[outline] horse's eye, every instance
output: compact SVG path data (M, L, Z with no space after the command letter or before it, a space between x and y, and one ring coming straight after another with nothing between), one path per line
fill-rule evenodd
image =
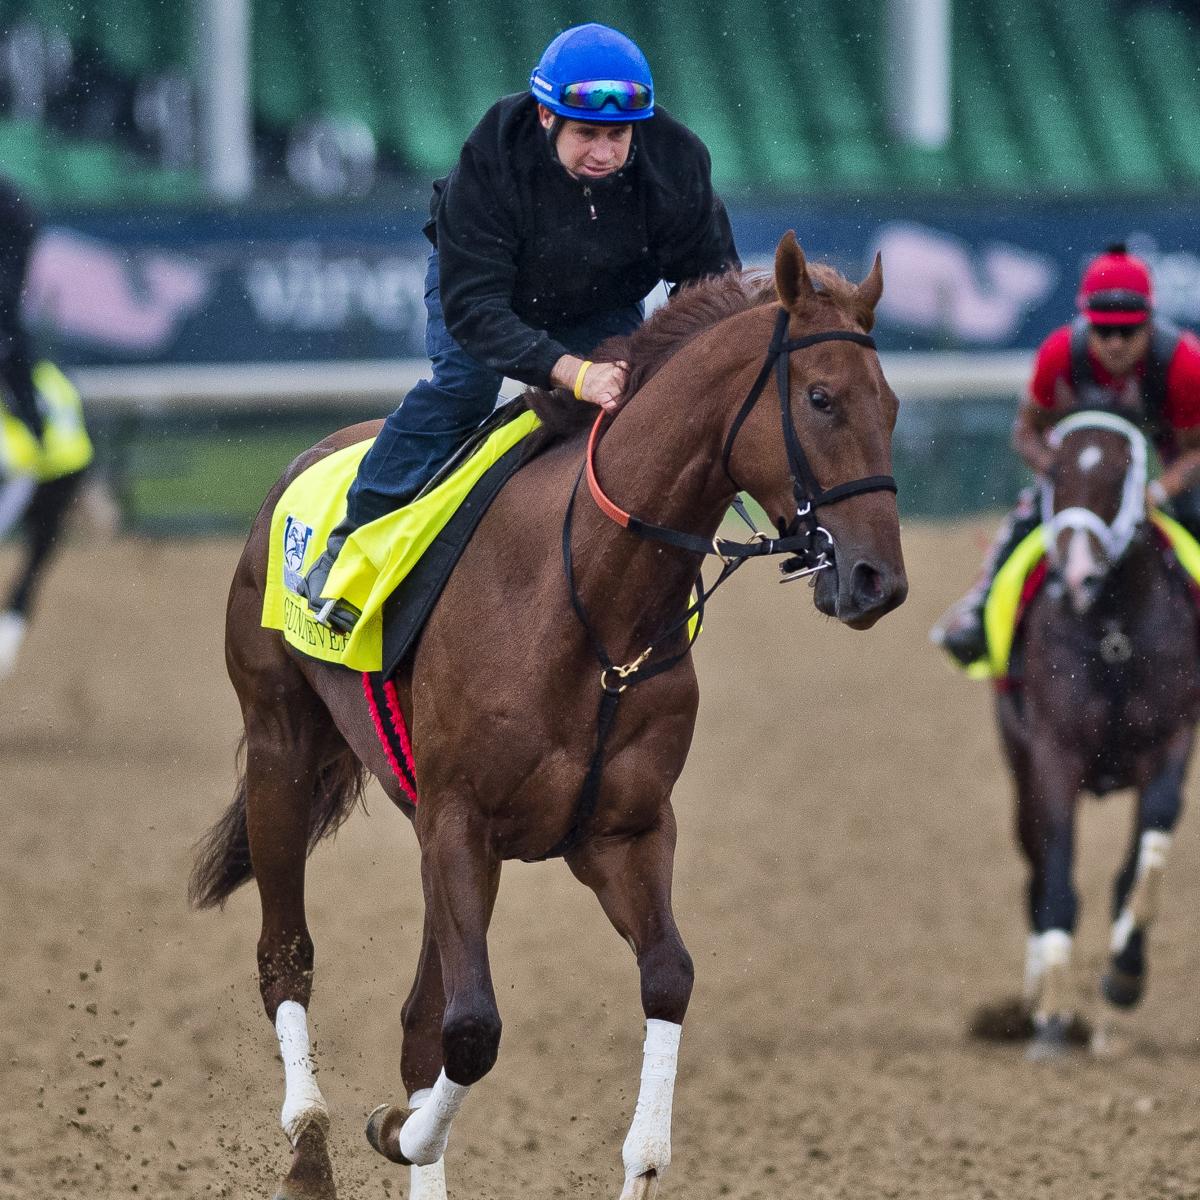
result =
M831 411L833 406L831 396L822 388L818 387L814 387L809 390L808 396L811 406L818 411L827 413Z

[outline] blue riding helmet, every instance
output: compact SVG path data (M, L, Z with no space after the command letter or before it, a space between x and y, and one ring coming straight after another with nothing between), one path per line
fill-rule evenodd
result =
M626 123L648 119L654 115L653 82L647 59L634 42L618 31L598 23L590 23L571 28L558 35L547 47L530 78L530 90L538 102L560 117L591 123Z

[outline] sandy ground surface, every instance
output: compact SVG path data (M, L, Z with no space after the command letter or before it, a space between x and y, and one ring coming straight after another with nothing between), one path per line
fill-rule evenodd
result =
M1200 1196L1200 820L1185 816L1169 871L1165 910L1152 942L1152 984L1113 1061L1030 1065L1015 1048L971 1044L964 1031L974 1005L1017 989L1024 942L1018 901L1022 880L986 690L954 677L924 640L927 626L975 570L983 527L908 529L909 605L865 635L820 619L802 587L779 588L770 569L751 566L714 602L698 652L704 697L695 748L675 798L681 826L675 908L698 969L683 1045L667 1197L1149 1200ZM257 895L240 892L223 913L192 914L183 899L192 843L230 798L238 714L220 650L224 592L238 549L233 543L91 545L78 540L59 564L17 674L0 687L0 1198L269 1196L290 1155L277 1123L283 1076L254 982ZM621 1147L636 1092L642 1036L635 966L592 899L559 863L506 868L491 944L505 1031L498 1068L472 1092L446 1156L452 1198L572 1197L617 1197ZM421 914L414 845L407 823L374 791L368 816L358 814L309 866L309 916L318 951L313 1023L324 1091L334 1111L332 1150L343 1200L406 1196L406 1172L375 1156L361 1135L366 1112L399 1094L399 1009L415 964ZM1108 886L1128 836L1129 802L1088 805L1080 839L1083 918L1075 969L1081 1005L1092 1011L1105 940ZM0 579L14 560L0 552Z

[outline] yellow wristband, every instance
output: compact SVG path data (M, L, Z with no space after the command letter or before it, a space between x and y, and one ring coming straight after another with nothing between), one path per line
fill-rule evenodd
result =
M589 360L584 360L577 374L573 390L574 397L578 400L582 400L582 386L585 374L590 367L595 364Z

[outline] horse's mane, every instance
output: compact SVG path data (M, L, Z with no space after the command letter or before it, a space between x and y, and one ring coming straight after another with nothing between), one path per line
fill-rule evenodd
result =
M683 286L667 303L655 311L633 335L608 339L593 353L596 361L626 360L630 366L626 397L637 392L686 344L724 319L777 300L773 274L762 270L748 270L709 277ZM529 441L530 456L593 423L597 409L577 401L568 391L531 388L522 397L544 424ZM874 316L869 307L858 300L856 286L827 264L808 264L808 273L816 289L867 331Z

